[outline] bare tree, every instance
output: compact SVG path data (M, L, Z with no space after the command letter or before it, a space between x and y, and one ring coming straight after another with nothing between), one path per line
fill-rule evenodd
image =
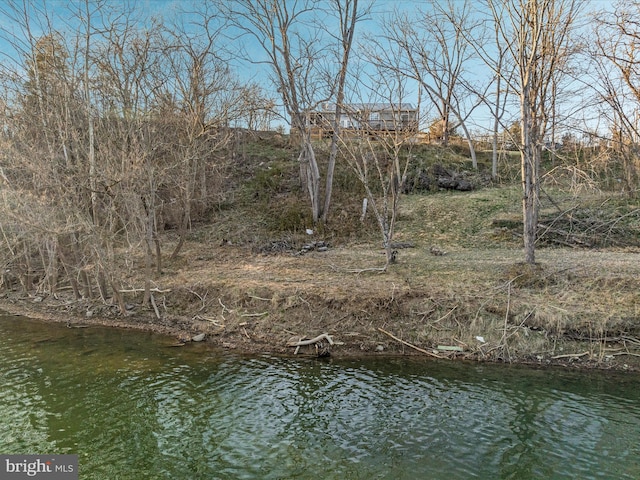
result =
M640 102L640 54L638 50L640 43L640 1L634 0L625 2L618 2L612 12L600 12L596 19L596 41L593 56L597 82L599 86L598 93L601 105L606 106L601 111L602 117L607 118L612 133L611 138L615 150L622 158L626 190L637 195L640 176L640 163L638 159L640 151L640 118L637 113Z
M468 32L474 29L471 13L471 3L466 0L462 2L451 0L444 2L429 0L416 16L398 12L384 25L384 34L391 43L399 47L399 51L393 50L393 55L401 55L405 64L400 66L403 73L418 82L437 110L441 126L441 138L444 145L449 143L449 132L459 126L463 131L471 152L473 166L477 169L477 161L471 134L467 126L468 118L480 102L465 76L469 73L465 70L474 53L470 47L467 38ZM392 65L396 61L389 57L388 51L381 46L377 61ZM455 119L455 124L451 125L452 119Z
M121 283L129 270L141 263L145 272L144 303L153 304L151 285L162 266L161 247L162 219L172 198L180 214L175 223L183 240L196 208L206 211L218 185L213 179L231 124L241 117L247 92L228 67L226 60L218 55L220 25L214 21L219 15L207 7L189 14L188 18L202 20L180 31L177 25L169 26L128 4L125 9L111 2L91 1L70 5L60 19L61 10L47 11L41 2L9 0L0 5L0 13L13 21L1 25L0 34L13 48L4 51L0 80L2 84L2 148L0 152L0 228L5 247L0 252L0 261L15 274L26 290L55 291L57 283L66 277L76 297L95 298L96 286L103 301L111 300L107 289L125 314ZM71 31L56 28L73 25Z
M91 209L92 217L95 224L99 223L98 217L97 194L97 170L95 150L95 137L92 98L90 84L90 76L91 60L90 56L92 35L93 34L91 22L93 16L92 7L99 11L100 5L94 8L88 0L85 0L83 7L85 10L78 15L78 19L84 27L84 36L83 89L86 111L88 138L89 188L90 188Z
M474 49L476 56L484 62L492 74L493 94L489 94L489 89L483 92L477 91L479 99L489 108L493 120L491 130L492 160L492 178L496 179L498 175L498 165L500 145L499 139L501 131L507 130L503 120L506 113L511 87L514 83L515 68L508 55L510 49L515 38L505 40L501 35L501 25L493 19L493 21L483 22L482 26L472 31L465 29L463 31L469 45ZM486 12L479 11L477 15L481 18Z
M300 139L300 152L298 157L301 179L309 195L313 222L316 223L320 217L320 172L307 121L307 113L329 97L330 84L322 76L322 62L327 53L323 51L320 29L312 26L314 12L319 6L319 0L303 0L292 2L283 2L272 0L244 0L229 3L229 14L236 27L257 44L266 57L265 62L270 70L272 81L281 97L283 105L290 119L292 131Z
M523 190L523 230L525 263L535 264L535 245L538 221L540 184L540 164L553 101L553 86L558 70L572 52L570 47L572 31L581 2L577 0L488 0L488 5L505 46L509 46L509 55L517 70L512 90L519 96L521 133L521 171Z
M334 123L332 144L326 177L324 202L320 184L321 174L311 136L309 113L332 98L336 99L336 122L339 118L342 100L356 24L368 12L368 8L361 9L358 5L358 0L300 0L292 2L283 2L275 0L243 0L229 3L229 12L236 26L255 43L266 56L266 61L257 60L255 54L248 56L250 61L267 64L271 74L271 79L281 97L284 108L290 120L292 133L299 138L300 145L299 160L301 179L310 197L312 218L314 224L321 220L326 221L330 205L340 124ZM325 15L339 23L339 34L333 34L330 28L321 21ZM331 57L335 52L337 69L330 66L333 62Z
M84 296L91 296L87 265L90 261L91 221L86 209L88 196L86 171L81 160L85 140L79 133L84 118L81 97L78 70L73 67L78 51L75 44L66 42L65 35L54 29L51 13L42 5L34 5L27 2L5 2L1 13L12 20L1 33L11 48L2 62L3 76L11 93L4 98L5 145L1 168L5 182L1 207L3 235L10 253L9 268L20 278L25 291L37 290L55 292L59 281L58 269L63 268L77 295L81 293L77 285L81 282ZM41 36L34 36L35 31L43 32Z
M223 32L225 25L218 10L206 3L199 11L187 12L188 26L179 21L167 27L167 39L164 49L163 67L156 75L161 100L155 106L155 120L163 131L162 150L172 174L165 179L178 203L170 209L179 216L178 227L179 240L170 258L177 257L184 243L192 218L193 208L198 204L203 211L208 205L208 197L220 192L209 192L209 174L211 169L223 169L220 157L213 158L229 141L232 135L230 126L256 107L250 103L258 100L256 86L243 86L230 69L228 59L222 56Z
M157 86L154 72L162 68L163 52L160 25L156 23L140 29L139 24L138 12L112 10L103 14L103 24L99 30L97 38L99 42L93 52L93 62L96 67L94 82L96 95L102 114L98 128L103 132L101 136L100 161L104 166L102 172L103 177L111 186L109 195L102 196L114 216L109 218L112 226L119 225L129 234L128 238L132 245L142 245L144 250L145 292L144 303L150 304L154 256L157 270L161 265L161 255L157 233L157 214L159 206L158 189L166 166L154 161L153 128L145 115L153 103Z
M386 256L385 265L379 270L384 271L397 259L393 244L400 200L406 181L407 173L412 157L411 151L418 128L419 117L410 117L408 112L415 111L406 102L408 96L407 79L397 68L386 69L380 66L367 74L362 74L352 90L357 99L367 99L367 103L352 103L344 107L344 111L354 124L354 128L340 136L340 149L346 161L353 170L363 186L367 195L362 219L369 208L373 212L380 231ZM386 117L379 118L381 109Z
M242 97L238 106L240 110L240 114L236 121L239 126L244 126L251 131L264 131L271 130L272 122L276 116L276 100L264 90L266 89L257 82L250 82L242 88Z
M339 47L337 55L339 63L335 86L335 107L331 130L332 132L331 144L326 176L325 199L322 214L322 220L326 223L328 217L332 194L334 172L340 139L340 132L341 128L340 121L344 99L345 89L355 31L358 21L370 13L370 4L364 8L358 7L358 0L331 0L331 12L335 12L339 23L339 35L334 37Z

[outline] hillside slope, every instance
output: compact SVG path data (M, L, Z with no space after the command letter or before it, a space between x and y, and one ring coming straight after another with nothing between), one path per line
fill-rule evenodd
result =
M159 331L177 336L181 344L202 333L211 345L243 351L293 354L296 349L288 344L328 333L335 344L329 346L326 340L298 349L298 354L360 355L413 354L434 357L543 364L570 364L608 368L636 368L640 352L640 262L639 213L637 207L623 196L561 185L558 178L545 184L537 266L523 266L519 234L520 194L517 185L483 186L467 192L432 189L402 196L397 232L398 260L385 274L378 271L385 261L373 218L359 222L361 192L346 171L337 173L338 187L331 224L311 235L306 234L306 202L296 189L294 161L279 152L280 158L248 164L226 202L207 222L195 224L179 258L165 261L163 272L154 279L154 305L142 305L142 260L132 267L124 289L129 310L123 318L115 306L72 300L63 294L46 298L24 298L16 293L5 293L0 306L9 311L74 323L97 323ZM172 251L172 234L165 236L163 250ZM464 159L446 167L463 171Z

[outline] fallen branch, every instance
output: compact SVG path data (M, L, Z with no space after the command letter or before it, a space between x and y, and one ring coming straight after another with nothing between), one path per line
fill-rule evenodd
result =
M120 289L119 288L118 293L132 293L145 292L145 288L137 289L133 288L135 289ZM165 289L153 288L149 290L150 292L159 293L167 293L171 292L171 289Z
M569 354L559 355L551 357L551 359L571 358L578 358L589 354L588 350L587 352L573 354Z
M449 311L444 315L429 324L431 326L436 323L438 323L443 320L456 310L456 309L458 305L456 305Z
M326 333L322 334L317 336L312 339L308 340L289 341L287 345L291 347L296 347L309 345L317 343L322 340L326 339L330 345L334 345L332 338Z
M243 317L259 317L263 316L268 315L269 312L267 311L263 312L257 313L244 313L239 316Z
M379 327L378 330L383 333L387 335L397 341L409 347L427 355L432 356L438 358L446 358L431 352L430 352L421 348L411 344L397 337L383 329Z
M617 352L615 353L611 353L612 356L616 356L623 355L633 356L640 357L640 354L629 352Z
M188 288L187 287L187 291L188 291L199 298L202 304L201 308L198 310L200 311L204 310L206 307L205 300L208 293L208 290L204 295L204 297L200 295L196 292Z
M637 338L625 336L623 336L620 338L624 341L622 342L628 342L636 345L640 345L640 340L637 339Z
M248 295L250 298L263 301L271 302L272 300L273 299L264 298L252 295Z
M150 294L150 301L155 313L156 316L159 320L161 317L159 311L154 298L153 294Z
M228 308L222 303L221 298L218 298L218 301L222 308L222 312L221 315L223 318L224 320L224 316L225 310L233 314L234 312L235 311Z
M347 273L351 273L358 274L370 272L384 273L388 270L386 266L383 267L375 267L359 269L348 269L344 271Z
M217 327L225 328L225 325L219 323L217 319L210 317L199 315L195 315L192 320L197 320L206 321L211 323ZM244 324L239 324L242 325Z

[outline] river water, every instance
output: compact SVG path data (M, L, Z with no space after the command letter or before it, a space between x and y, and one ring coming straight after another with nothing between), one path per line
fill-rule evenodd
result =
M636 374L573 371L435 361L428 359L395 359L321 360L233 355L197 344L172 349L172 339L152 334L94 327L79 329L8 316L0 316L0 453L79 454L80 479L450 479L640 479L640 376Z

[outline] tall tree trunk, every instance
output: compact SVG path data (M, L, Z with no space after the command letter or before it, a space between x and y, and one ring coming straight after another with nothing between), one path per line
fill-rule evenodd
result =
M143 305L150 303L151 295L151 290L153 255L152 246L154 242L155 232L155 206L154 197L155 193L152 188L150 195L149 205L145 205L146 214L145 229L145 273L144 292ZM160 260L158 257L158 263Z
M327 168L324 205L322 212L322 221L326 224L332 195L332 189L335 166L338 150L338 144L340 132L340 117L342 109L342 104L344 100L344 89L351 50L356 24L358 20L358 0L354 0L351 2L344 2L344 0L335 0L335 3L338 8L341 26L342 57L337 87L335 115L332 127L332 136L329 159ZM343 9L339 8L342 1Z
M470 152L472 163L472 167L475 171L478 168L477 157L472 137L467 127L465 122L461 122L460 126L463 130Z
M449 126L448 115L448 111L445 107L445 116L441 119L442 133L442 138L441 142L443 146L448 146L449 142Z
M89 0L85 0L86 18L86 28L84 64L84 90L88 125L89 159L89 181L91 209L93 224L95 226L99 225L97 202L97 168L95 152L94 123L92 111L90 86L89 81L89 58L91 34L91 17Z
M531 110L530 86L526 84L522 88L521 103L521 133L522 141L521 164L521 172L523 188L523 233L525 262L529 264L535 264L535 245L538 219L539 199L539 170L541 150L536 133L537 131L534 115Z
M178 230L178 234L179 240L170 256L170 260L175 260L178 256L184 244L188 230L189 225L190 221L190 211L191 201L188 201L185 205L185 209L182 216Z
M193 159L190 151L189 155L188 166L190 170L187 174L187 181L184 187L182 219L181 217L178 233L179 240L170 256L170 260L175 260L178 256L185 242L191 220L191 211L193 198L195 194L196 185L199 166L197 161ZM201 172L203 183L200 185L202 189L206 188L204 180L205 173L204 166L205 162L201 162L202 166ZM202 198L203 204L205 199Z
M96 274L97 278L96 279L99 291L102 301L106 303L108 298L108 290L106 276L104 272L104 268L100 265Z
M301 132L302 140L301 151L299 157L301 176L301 180L305 183L305 187L310 197L313 223L316 225L320 217L320 174L314 149L308 132Z
M325 190L325 194L324 205L322 213L322 222L327 223L332 194L332 188L336 161L338 150L338 136L341 134L336 129L335 124L334 127L331 143L329 159L327 167Z
M496 84L496 91L495 112L493 125L492 148L492 179L496 181L498 174L498 133L500 126L500 122L501 114L500 116L501 94L501 75L497 75Z

